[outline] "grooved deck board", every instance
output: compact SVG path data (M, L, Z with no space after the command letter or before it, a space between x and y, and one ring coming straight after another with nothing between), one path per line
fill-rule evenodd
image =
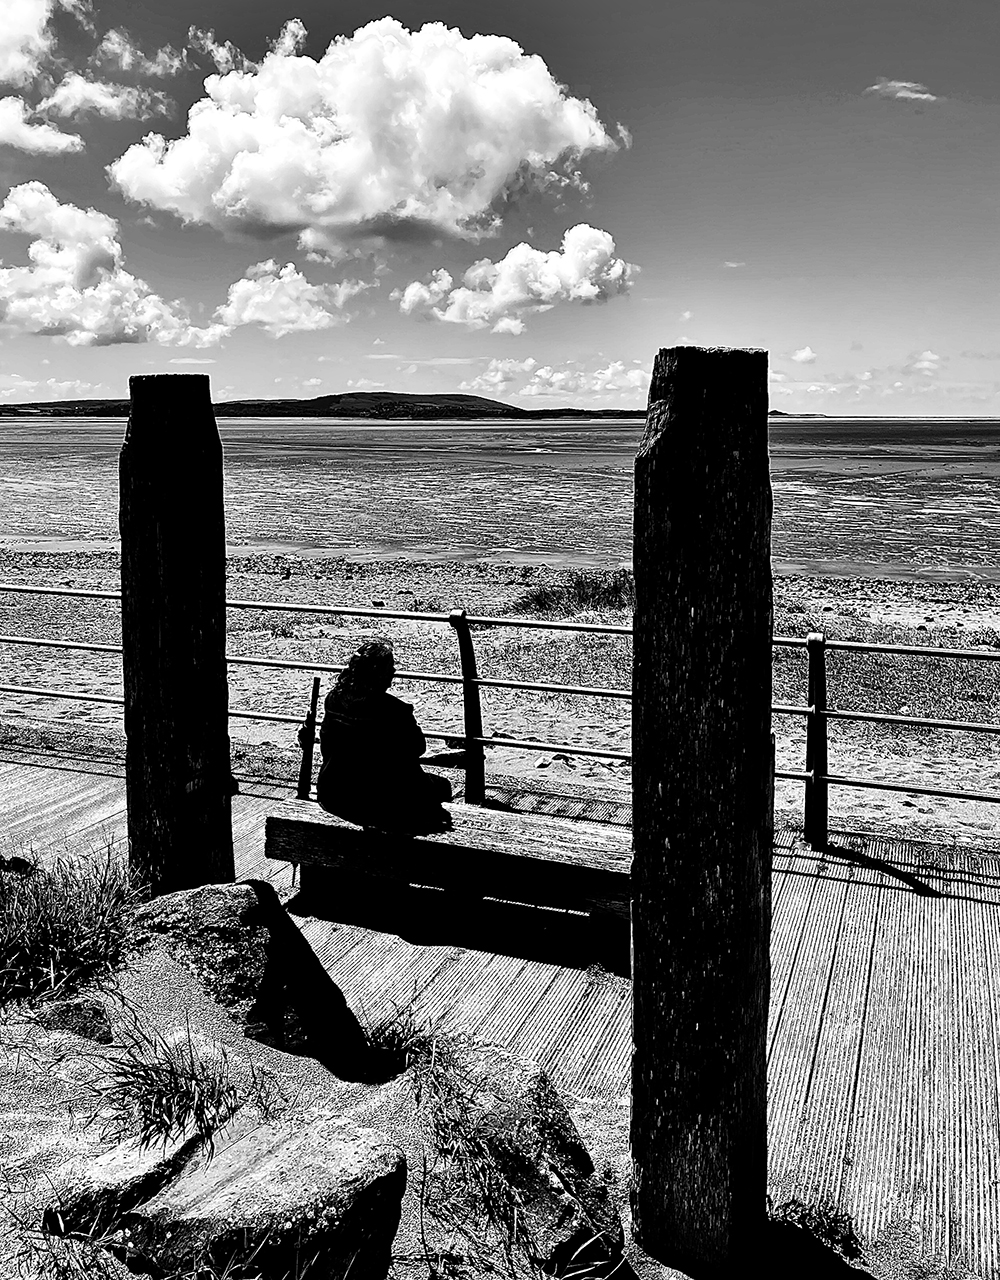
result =
M849 832L835 835L836 848L821 857L786 832L776 833L773 868L772 985L769 1026L770 1172L772 1192L829 1196L850 1214L861 1235L875 1240L894 1220L915 1223L926 1258L988 1278L1000 1272L1000 856ZM458 947L414 945L386 933L298 915L295 920L353 1006L376 1015L414 997L418 1015L447 1017L459 1031L537 1059L568 1094L615 1103L627 1098L630 1058L630 988L626 979ZM100 828L125 835L124 782L111 768L73 770L64 759L38 766L4 757L0 759L0 831L39 848L91 847ZM232 801L238 877L269 875L285 898L291 895L290 868L263 860L263 816L295 809L272 788L249 787ZM582 823L579 834L586 845L594 839L592 823ZM945 895L937 898L917 891L921 885Z

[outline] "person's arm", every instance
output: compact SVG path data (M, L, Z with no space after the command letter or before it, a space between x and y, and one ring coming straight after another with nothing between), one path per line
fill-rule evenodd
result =
M395 730L400 756L407 759L418 758L426 752L426 741L423 733L416 721L413 707L392 695L386 695L392 699L395 724Z

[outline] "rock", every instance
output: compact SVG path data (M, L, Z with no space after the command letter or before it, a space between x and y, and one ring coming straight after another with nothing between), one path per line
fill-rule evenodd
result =
M166 1143L143 1148L134 1141L124 1141L94 1158L65 1167L59 1174L60 1189L57 1208L60 1224L55 1234L70 1232L103 1235L114 1228L123 1216L154 1196L197 1154L202 1144L197 1136L183 1136Z
M621 1263L623 1229L606 1181L598 1175L570 1115L544 1072L531 1063L491 1047L476 1046L460 1051L458 1092L474 1096L468 1119L497 1155L497 1165L522 1201L524 1219L531 1242L531 1270L539 1267L554 1274L579 1270L594 1278L614 1272L618 1280L626 1280L630 1273ZM395 1251L397 1259L422 1259L425 1241L445 1247L448 1230L436 1226L428 1206L440 1196L451 1199L468 1226L475 1229L476 1189L452 1162L441 1158L440 1143L434 1136L433 1105L414 1106L415 1077L409 1072L368 1094L340 1114L356 1124L372 1125L386 1132L404 1149L411 1174ZM482 1248L487 1261L468 1256L471 1274L478 1275L477 1262L503 1264L502 1247L484 1236ZM422 1172L426 1161L434 1176L426 1186ZM426 1265L412 1273L427 1275Z
M68 1032L80 1037L104 1044L110 1044L113 1038L110 1019L102 1003L94 998L79 997L56 1001L43 1006L36 1016L37 1023L47 1030Z
M156 1274L170 1274L203 1265L225 1268L234 1257L253 1260L254 1271L265 1277L282 1277L299 1261L315 1259L316 1274L341 1278L350 1271L351 1280L381 1280L387 1273L406 1180L406 1163L399 1149L371 1130L346 1126L322 1114L292 1126L287 1123L262 1123L254 1116L239 1118L218 1138L214 1154L202 1153L157 1195L121 1218L115 1240L131 1267L156 1267Z
M530 1153L531 1161L520 1166L518 1188L522 1196L527 1227L534 1244L534 1261L545 1270L557 1274L564 1269L591 1266L593 1276L602 1274L602 1262L612 1269L619 1263L624 1242L623 1229L606 1183L596 1174L592 1160L573 1121L547 1075L534 1064L498 1052L485 1058L477 1078L492 1128L509 1139L511 1148Z
M207 992L242 1026L249 1037L287 1052L308 1053L344 1079L365 1079L369 1051L366 1038L340 991L283 907L272 886L259 880L234 884L210 885L164 895L139 908L134 919L138 946L160 943L201 982Z
M213 884L163 895L138 908L133 919L138 945L156 938L202 981L209 994L243 1025L257 1020L252 1016L268 966L269 933L257 895L248 884Z

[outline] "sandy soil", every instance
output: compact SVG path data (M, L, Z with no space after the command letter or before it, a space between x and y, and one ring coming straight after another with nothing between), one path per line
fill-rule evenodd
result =
M268 552L233 557L229 565L228 598L440 612L458 607L490 616L523 614L525 592L565 581L566 573L545 567L498 563L329 558ZM969 648L992 654L1000 647L1000 586L980 581L906 581L856 576L781 575L775 579L776 635L800 636L819 628L832 638ZM399 670L459 674L454 634L446 624L330 615L231 610L229 656L292 660L320 668L341 663L364 635L387 634L394 640ZM831 727L830 772L864 779L1000 793L1000 754L992 737L841 722ZM830 700L833 707L1000 723L996 664L877 659L855 667L843 655L830 655ZM474 633L481 676L627 688L630 680L630 644L626 638L483 627ZM881 831L996 852L997 807L992 804L843 787L831 789L831 827L842 830ZM629 750L629 706L627 701L502 690L483 690L485 733L621 751ZM0 632L110 644L121 642L116 603L0 593ZM121 694L118 655L40 649L4 642L4 683L35 687L48 685L105 695ZM74 730L80 743L120 731L120 708L0 692L0 724L21 737L46 728ZM26 553L0 549L0 581L112 590L118 587L118 556L113 552ZM629 787L631 769L621 762L497 748L488 751L488 769L499 773L557 779L581 787ZM312 672L234 666L231 670L231 707L300 717L306 710ZM414 705L427 733L459 734L462 722L460 690L455 684L397 681L396 692ZM285 754L294 751L294 725L233 720L233 742ZM776 651L775 702L805 704L805 658L800 650ZM804 769L804 719L775 716L779 769ZM788 781L777 786L776 819L780 825L801 825L802 785ZM622 612L574 614L577 621L628 622ZM428 754L448 751L453 744L431 740Z

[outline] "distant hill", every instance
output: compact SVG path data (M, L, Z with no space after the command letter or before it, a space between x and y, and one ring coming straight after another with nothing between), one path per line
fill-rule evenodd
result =
M214 406L217 417L291 417L413 419L533 419L580 418L643 419L646 410L553 408L526 409L479 396L463 394L419 395L390 392L353 392L301 400L243 400L216 402ZM0 404L0 417L47 416L101 417L128 417L129 400L81 400Z
M793 414L777 409L770 409L767 416L784 416L796 418L810 418L821 419L830 416L822 413L797 413Z

